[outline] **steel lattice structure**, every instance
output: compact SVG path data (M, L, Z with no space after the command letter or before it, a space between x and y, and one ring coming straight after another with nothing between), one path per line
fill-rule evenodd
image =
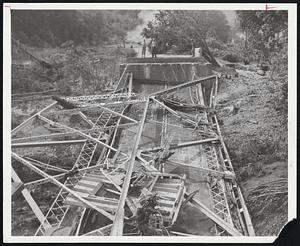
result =
M49 105L12 130L12 158L42 176L42 178L25 183L19 189L41 223L34 236L57 235L98 236L114 236L139 235L140 231L136 229L131 233L127 232L129 218L134 218L141 207L140 200L149 193L158 195L158 212L163 220L162 226L168 231L168 235L184 235L184 233L172 231L172 227L180 213L181 207L188 203L196 207L214 223L213 235L250 236L255 235L242 194L235 180L235 174L223 139L215 112L218 83L217 75L200 78L194 73L191 77L182 66L185 63L178 63L185 81L180 82L172 64L169 64L171 73L178 85L170 87L166 83L164 89L146 95L133 92L134 73L128 70L137 63L127 63L114 91L108 94L64 98ZM73 166L69 168L48 164L29 156L30 148L40 148L52 146L75 145L82 145ZM187 192L186 180L191 179L184 174L176 174L166 171L172 166L184 168L198 172L209 198L209 206L194 195L198 192ZM51 183L61 188L52 202L47 212L43 213L30 193L36 187L46 183ZM43 134L25 137L17 135L34 121L38 121L46 127L59 131L51 134ZM60 121L60 115L68 119L76 113L81 119L72 126ZM17 187L22 182L13 168L12 176L13 186ZM195 156L189 154L193 148L200 153L199 159L194 160ZM140 187L140 193L133 196L132 187ZM97 226L99 215L106 224ZM181 102L177 97L179 94L185 98L185 102ZM188 160L179 159L182 153ZM162 68L162 73L165 80L167 76ZM63 228L71 228L67 233ZM135 135L132 139L129 134Z

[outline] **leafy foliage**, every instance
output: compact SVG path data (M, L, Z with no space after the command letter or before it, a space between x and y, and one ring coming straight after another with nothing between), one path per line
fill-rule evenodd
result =
M239 56L233 53L228 53L224 55L222 59L227 61L235 63L235 62L239 62L241 60Z
M240 28L245 32L246 38L246 48L249 50L257 50L261 52L263 57L269 59L271 51L277 49L277 50L283 48L276 35L280 32L287 29L287 24L288 16L287 11L252 11L236 11L240 24Z
M287 52L287 30L288 12L280 10L281 11L237 11L241 29L245 31L246 35L246 43L248 50L248 54L253 54L255 49L261 59L258 60L268 60L270 67L270 82L268 85L269 95L274 107L277 111L279 117L282 121L282 126L287 127L287 114L288 108L287 98L288 94L287 87L288 89L287 78L288 67Z
M118 45L125 42L127 31L132 30L143 21L138 16L139 10L105 11L97 11L49 10L45 11L35 10L12 10L12 35L14 39L12 52L13 61L17 66L13 66L12 89L13 93L35 92L58 88L61 95L72 95L100 93L118 79L118 63L122 58L137 56L133 50L120 47ZM45 61L55 68L52 74L48 74L48 70L31 61L31 57L25 54L17 47L16 42L22 44L29 53ZM112 44L116 43L117 45L108 45L107 43ZM105 48L100 48L99 44ZM18 66L21 62L22 67ZM33 63L28 65L29 62Z
M58 46L70 40L74 41L77 44L83 44L94 45L112 40L124 40L126 36L127 31L133 29L136 25L141 24L142 20L138 18L139 10L106 11L99 11L91 10L87 11L71 10L12 10L12 35L17 39L28 45L45 47L46 46Z
M59 79L56 80L61 93L65 95L74 95L89 94L102 93L109 87L118 80L118 64L122 58L127 56L130 50L122 47L110 47L109 49L93 48L88 48L81 46L70 45L58 51L56 55L51 56L52 63L59 67Z
M166 11L159 11L155 16L155 20L148 23L147 27L143 29L142 35L146 38L156 39L158 46L158 51L163 52L173 45L180 47L180 51L182 52L190 50L193 42L196 47L203 47L203 54L205 58L216 65L217 63L210 52L206 41L209 37L223 42L227 42L230 29L225 16L222 11L202 11L168 10Z

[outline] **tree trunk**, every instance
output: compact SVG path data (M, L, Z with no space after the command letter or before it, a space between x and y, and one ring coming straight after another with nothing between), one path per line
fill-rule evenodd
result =
M203 56L204 58L215 66L217 67L221 67L220 66L219 64L211 53L205 40L201 39L203 40L200 40L200 46L202 47L203 51Z
M30 51L29 53L25 47L25 45L21 44L21 43L13 38L11 38L12 42L17 45L18 48L24 53L28 56L35 62L42 66L43 67L47 68L48 69L53 69L53 66L47 62L38 58L30 53Z
M221 67L220 66L219 64L211 53L209 49L205 39L201 33L201 32L195 30L195 32L197 35L199 39L199 43L201 48L202 48L202 54L205 59L213 65L217 67Z

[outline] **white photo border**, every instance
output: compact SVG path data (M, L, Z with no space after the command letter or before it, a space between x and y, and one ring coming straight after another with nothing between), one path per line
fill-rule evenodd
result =
M83 10L126 10L130 9L145 10L175 10L173 9L189 10L265 10L266 4L261 3L247 4L228 3L224 4L176 3L74 3L4 3L3 6L3 105L3 209L3 242L7 243L20 242L32 243L43 242L60 243L64 242L71 243L82 243L95 242L99 243L99 237L55 236L34 237L32 236L11 236L11 176L6 174L11 172L11 138L10 134L11 130L11 21L10 10L20 10L24 9L41 10L46 10L50 9L55 10L63 9L74 10L78 9ZM268 3L268 7L274 7L278 10L288 10L288 146L288 220L296 219L297 209L297 189L296 185L297 177L297 93L297 56L297 4L286 4ZM110 242L132 242L157 243L161 242L168 243L216 243L220 242L225 243L272 243L276 238L275 236L235 237L222 237L206 236L184 237L179 236L173 237L161 237L153 236L145 238L143 237L112 237L101 237L101 243Z

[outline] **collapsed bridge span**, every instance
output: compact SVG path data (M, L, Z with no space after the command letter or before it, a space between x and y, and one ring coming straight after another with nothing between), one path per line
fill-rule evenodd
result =
M31 117L12 131L12 158L20 165L24 165L39 174L41 178L22 183L15 170L12 176L14 194L21 192L40 222L35 234L37 236L49 235L104 236L157 235L165 236L192 235L254 236L254 230L240 189L236 182L235 173L220 130L215 110L218 85L218 77L212 73L210 66L198 58L173 58L142 59L136 58L127 61L120 66L120 78L114 90L111 94L61 98L55 97L56 102ZM73 145L78 154L71 166L60 166L61 163L48 163L34 158L36 151L48 153L50 148L60 148L65 145ZM43 213L30 193L38 186L49 183L58 186L60 190L49 206L48 211ZM48 134L38 134L33 128L38 125L49 130Z

